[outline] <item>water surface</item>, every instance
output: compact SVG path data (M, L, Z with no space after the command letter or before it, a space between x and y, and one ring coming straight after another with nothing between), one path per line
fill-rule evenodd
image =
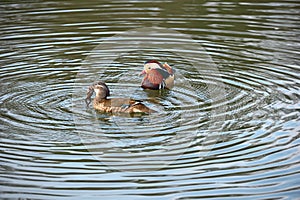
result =
M5 2L0 5L1 15L0 28L1 32L0 73L1 86L0 107L1 130L0 135L0 198L61 199L172 199L296 199L299 195L299 85L299 46L299 20L300 4L296 1L261 1L257 3L252 1L172 1L154 2L146 1L49 1ZM99 78L111 87L112 97L128 97L140 100L159 112L149 115L112 115L95 112L92 108L86 108L84 101L87 87ZM139 87L142 77L138 76L145 61L153 58L167 62L176 69L176 86L170 91L144 91Z

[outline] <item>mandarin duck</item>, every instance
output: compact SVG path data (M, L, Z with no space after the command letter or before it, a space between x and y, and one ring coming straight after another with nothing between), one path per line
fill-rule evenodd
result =
M170 89L174 86L175 70L170 66L166 63L162 64L159 62L155 60L150 60L146 62L145 61L143 72L142 70L141 75L144 75L141 85L142 88L147 89L157 90L167 88L165 89Z
M88 89L87 96L85 100L87 107L91 102L91 97L95 91L96 95L93 101L93 105L94 109L95 109L102 112L115 113L149 113L156 112L146 106L140 101L131 99L123 98L113 98L107 99L110 95L110 91L108 87L104 82L98 81L91 85Z

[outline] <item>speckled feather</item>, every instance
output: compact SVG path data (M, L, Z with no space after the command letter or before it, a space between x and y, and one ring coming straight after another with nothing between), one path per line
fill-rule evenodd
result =
M93 107L97 110L102 112L113 113L150 113L155 112L155 111L149 108L139 101L133 100L134 99L122 98L116 98L106 99L109 94L109 90L106 84L102 82L97 82L90 86L87 93L86 101L87 107L91 101L91 97L94 92L96 91L96 96L93 101Z

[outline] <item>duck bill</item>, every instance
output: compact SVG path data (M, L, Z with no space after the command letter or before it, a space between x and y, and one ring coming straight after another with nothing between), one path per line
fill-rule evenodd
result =
M146 73L146 71L144 70L138 75L142 76L140 75L145 75Z

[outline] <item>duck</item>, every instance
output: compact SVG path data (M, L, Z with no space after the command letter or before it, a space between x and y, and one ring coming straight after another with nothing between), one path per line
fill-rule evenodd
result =
M140 86L144 89L158 90L163 89L171 89L174 85L175 74L175 70L169 65L166 63L162 64L156 60L149 60L144 63L144 68L140 75L144 75L144 77Z
M111 113L151 113L155 112L155 111L144 105L141 101L125 98L108 98L110 95L110 91L108 87L105 83L101 81L98 81L89 86L87 93L86 99L85 100L87 107L89 107L93 93L95 92L95 97L93 100L93 105L94 109L100 111L100 112Z

